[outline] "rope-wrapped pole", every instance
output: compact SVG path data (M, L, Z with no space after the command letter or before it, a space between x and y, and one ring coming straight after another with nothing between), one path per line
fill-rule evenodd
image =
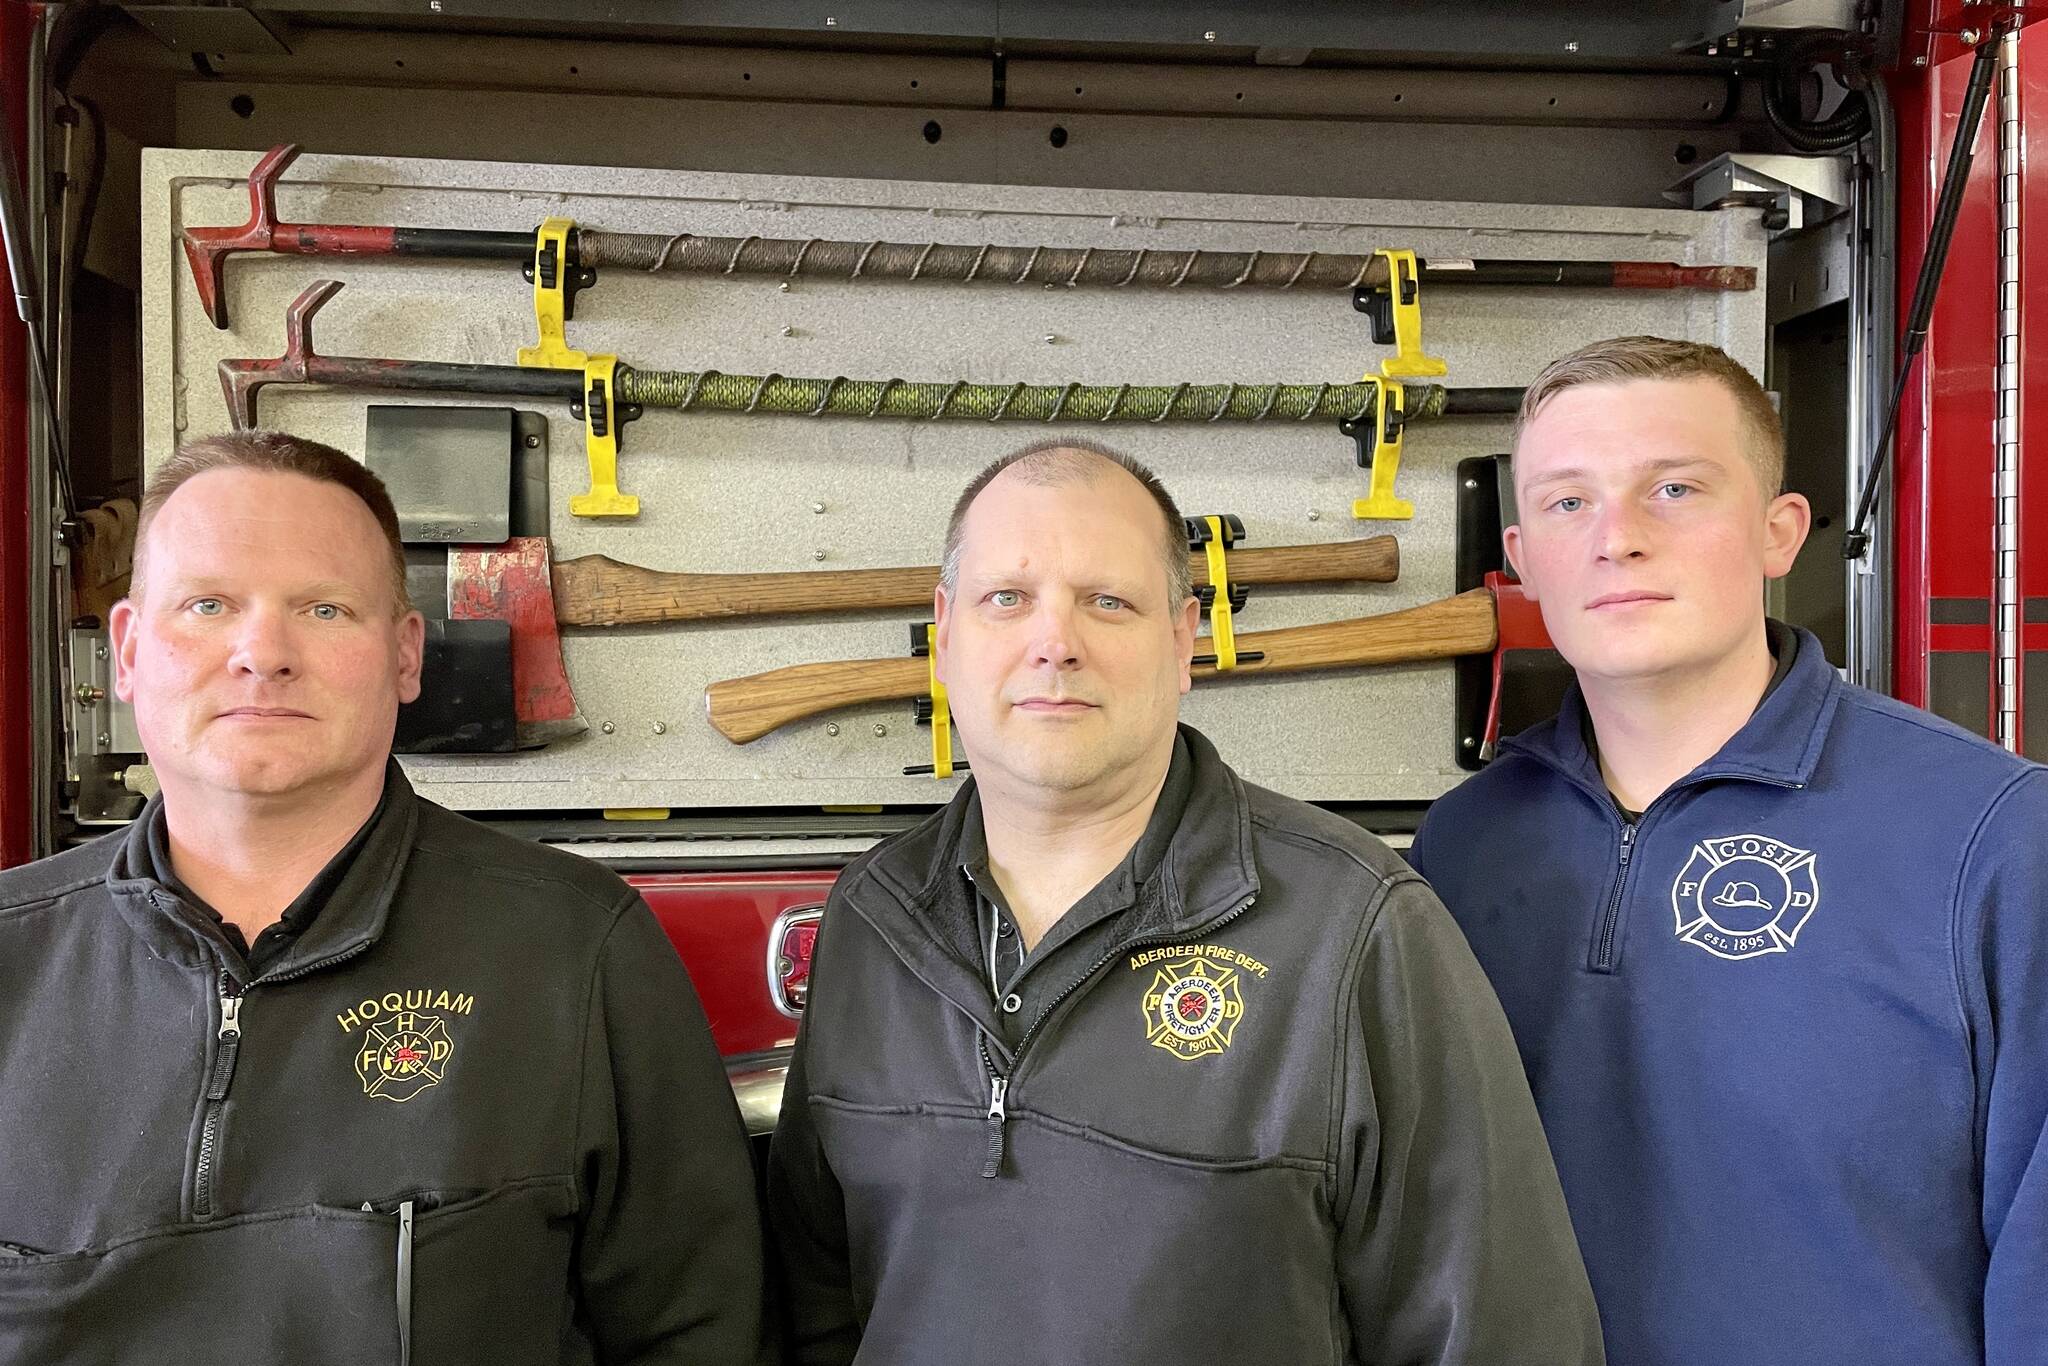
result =
M1114 385L940 382L727 374L719 371L677 372L627 370L622 367L617 378L619 402L686 411L926 420L1069 422L1195 423L1284 421L1303 422L1356 421L1373 413L1377 388L1368 383ZM1411 421L1453 414L1512 413L1521 394L1519 389L1449 389L1435 385L1410 385L1404 391L1406 418Z
M1110 288L1329 290L1385 287L1389 274L1386 259L1375 254L950 244L611 232L584 227L575 232L575 257L580 266L709 275L852 280L891 280ZM1755 286L1754 268L1649 262L1426 259L1418 263L1423 285L1748 290Z
M1356 422L1373 414L1378 390L1376 383L1295 383L1049 384L798 377L699 371L637 370L621 364L614 373L614 401L624 409L661 408L687 411L922 420L1074 422ZM257 427L257 395L271 385L310 383L357 389L475 393L576 401L586 392L581 370L321 355L314 347L313 318L343 285L325 279L310 284L287 308L285 353L275 358L224 359L217 365L224 396L237 431ZM1446 388L1435 385L1406 385L1402 391L1405 421L1463 414L1513 414L1522 395L1519 388Z

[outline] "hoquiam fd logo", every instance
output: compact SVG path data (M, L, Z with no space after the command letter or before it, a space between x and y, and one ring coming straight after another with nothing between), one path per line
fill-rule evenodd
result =
M1725 959L1736 960L1789 950L1817 904L1818 886L1814 853L1762 835L1738 835L1700 841L1673 883L1672 896L1678 938Z
M453 1047L445 1022L440 1016L406 1011L368 1026L356 1057L356 1069L367 1096L402 1103L441 1081Z
M1229 1046L1244 1009L1236 968L1216 965L1198 958L1158 969L1152 985L1143 996L1148 1041L1186 1061L1222 1052Z

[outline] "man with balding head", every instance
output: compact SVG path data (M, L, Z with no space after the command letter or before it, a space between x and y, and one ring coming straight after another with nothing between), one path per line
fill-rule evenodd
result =
M0 1363L231 1362L752 1363L760 1358L762 1276L751 1164L733 1098L687 975L639 895L596 864L486 829L416 797L390 754L398 706L419 695L423 624L406 600L397 519L383 485L343 452L274 432L195 441L157 470L144 494L131 590L111 615L118 695L129 701L162 790L128 829L0 877Z
M1462 939L1424 883L1353 823L1242 783L1202 735L1177 723L1199 623L1180 516L1159 481L1136 462L1090 443L1064 440L1018 451L977 476L955 506L937 595L937 664L974 777L942 812L853 862L833 888L771 1158L768 1199L787 1286L792 1359L806 1363L1104 1363L1192 1359L1220 1363L1598 1363L1598 1324L1555 1174L1505 1020Z

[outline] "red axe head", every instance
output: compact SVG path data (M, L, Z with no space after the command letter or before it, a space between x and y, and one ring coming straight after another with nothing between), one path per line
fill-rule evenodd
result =
M1554 649L1536 602L1529 598L1519 582L1498 571L1491 571L1484 575L1484 586L1493 594L1497 623L1497 637L1493 655L1491 693L1481 750L1481 759L1490 761L1494 755L1499 735L1505 655L1509 650Z
M505 620L511 627L514 708L521 744L534 744L586 729L567 679L555 611L548 540L544 537L516 537L501 545L458 547L449 551L449 616L459 620Z

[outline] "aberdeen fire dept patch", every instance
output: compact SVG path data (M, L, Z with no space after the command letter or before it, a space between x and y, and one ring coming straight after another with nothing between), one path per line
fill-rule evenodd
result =
M453 1043L444 1020L438 1015L402 1011L388 1019L368 1026L357 1053L355 1065L366 1096L403 1103L441 1081L452 1055Z
M1143 999L1148 1042L1186 1061L1226 1051L1244 1011L1237 969L1200 960L1159 968Z
M1699 841L1672 885L1677 937L1723 959L1737 960L1790 950L1817 905L1819 891L1815 853L1765 836L1748 834Z

